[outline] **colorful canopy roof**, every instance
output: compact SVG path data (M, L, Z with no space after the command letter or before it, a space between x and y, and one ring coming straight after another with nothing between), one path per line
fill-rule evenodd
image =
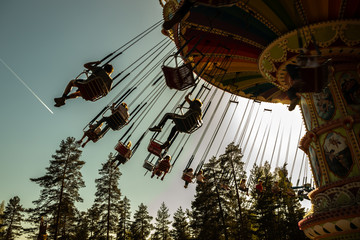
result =
M357 49L359 47L360 31L359 17L360 13L360 1L356 0L256 0L226 1L231 4L224 7L217 6L219 1L202 0L198 2L182 20L168 32L179 48L186 44L181 53L185 61L193 63L195 73L200 74L203 79L218 87L234 94L263 101L289 103L285 92L289 87L277 72L284 71L284 65L294 60L295 56L299 54L299 44L296 38L300 32L305 47L313 53L318 44L323 54L331 55L331 49L335 44L337 48ZM167 0L164 6L164 19L171 19L175 11L185 1ZM213 7L211 2L217 2ZM315 36L315 42L311 39Z

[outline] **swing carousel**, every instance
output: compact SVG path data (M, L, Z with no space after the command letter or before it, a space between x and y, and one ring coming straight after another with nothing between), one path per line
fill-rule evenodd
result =
M299 226L310 239L360 239L360 82L359 78L360 70L360 2L355 0L328 1L286 0L267 1L253 0L214 1L208 0L160 0L164 21L162 33L174 42L183 61L181 72L177 72L178 79L187 78L189 69L213 86L235 95L263 102L289 104L290 100L286 92L292 87L292 80L286 70L288 64L296 64L296 60L307 52L307 57L316 57L319 63L317 66L300 68L299 73L306 86L298 93L301 97L300 106L306 130L300 141L300 147L309 158L316 187L309 195L312 203L312 212L299 222Z

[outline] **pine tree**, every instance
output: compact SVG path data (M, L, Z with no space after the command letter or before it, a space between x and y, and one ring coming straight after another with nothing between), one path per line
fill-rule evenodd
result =
M80 171L85 162L80 160L81 152L78 148L79 146L75 142L75 138L69 136L66 141L62 140L60 144L60 149L56 150L56 154L52 156L53 160L50 160L50 166L46 168L47 172L44 176L37 178L31 178L30 180L40 185L42 188L39 199L33 202L36 207L29 212L31 213L30 220L36 225L40 220L41 216L45 216L47 219L51 219L49 229L54 239L58 239L59 235L63 239L67 239L73 233L69 231L70 226L74 225L76 209L75 204L77 202L82 202L83 200L80 196L79 189L86 186L85 185Z
M207 182L200 184L196 187L196 193L194 201L192 203L192 218L191 226L194 232L195 238L199 240L216 239L221 239L221 237L227 235L226 223L223 205L225 201L222 191L219 187L220 184L228 185L229 183L224 179L220 179L221 169L217 167L217 161L215 158L211 158L207 164L203 168Z
M147 208L143 203L141 203L138 208L134 215L134 222L132 222L131 227L131 233L132 239L137 240L145 240L150 233L153 227L151 223L151 221L153 217L149 215Z
M121 195L120 190L118 187L118 184L121 174L118 168L114 168L112 165L113 155L114 154L110 153L106 162L107 163L102 164L102 168L98 171L101 177L95 180L97 190L95 196L95 204L100 211L101 218L99 224L102 224L106 226L106 239L108 240L110 237L110 232L116 232L116 225L118 221L120 206L120 199Z
M229 238L238 239L248 239L250 236L248 230L250 226L248 219L248 213L247 211L248 207L247 201L245 196L245 192L241 191L240 187L240 183L242 179L246 179L246 174L243 168L245 163L241 160L243 156L240 147L231 142L227 147L224 154L220 155L218 161L219 166L223 171L223 175L222 179L229 183L230 190L224 193L224 197L227 201L223 205L225 213L227 217L227 225L229 228Z
M182 209L180 206L174 214L173 218L174 220L172 224L173 229L171 230L171 234L174 240L190 240L190 229L189 224L187 219L186 214Z
M219 239L223 238L228 239L246 239L249 235L248 230L249 226L249 222L246 215L247 211L244 194L241 193L238 186L241 179L246 177L243 168L242 156L240 148L232 143L227 146L225 153L221 155L218 159L214 157L210 159L208 163L204 165L203 169L206 176L206 182L197 186L195 199L192 203L192 212L193 220L191 224L195 235L196 239Z
M86 212L80 212L76 214L76 224L74 227L74 231L75 233L73 237L71 238L74 240L88 240L89 238L89 220Z
M305 235L298 227L297 223L303 218L305 213L303 208L301 206L299 199L294 195L288 194L292 192L291 188L290 190L291 185L288 179L287 174L286 164L280 168L275 169L275 175L277 173L279 181L279 185L282 190L282 194L278 198L278 205L279 207L277 213L278 223L277 232L281 234L284 237L281 239L290 239L299 240L306 239Z
M93 205L87 212L88 225L89 231L89 240L97 239L105 233L106 229L104 224L99 224L101 218L100 216L100 212L101 212L97 206L95 205Z
M251 214L253 217L252 221L254 230L254 236L257 239L297 239L302 240L307 238L298 228L297 223L304 217L304 210L300 205L299 199L295 195L291 193L291 187L287 178L286 164L281 168L276 169L274 173L270 172L270 166L267 162L261 167L255 166L251 171L252 176L251 180L254 187L258 179L262 179L263 181L264 190L261 194L257 193L253 186L252 197L252 206ZM276 192L276 193L271 190L275 181L279 182L280 191Z
M276 213L277 203L271 190L274 180L274 176L270 170L271 167L267 161L261 168L255 165L251 171L251 176L252 176L250 180L253 187L251 192L252 198L251 210L251 215L254 216L253 220L254 234L260 239L276 239L278 234L275 230L277 223ZM263 182L263 189L262 193L256 192L255 186L261 178Z
M170 239L170 235L169 224L171 224L171 221L169 220L170 214L169 215L169 210L166 206L164 202L162 202L162 203L159 210L157 212L157 216L155 220L156 220L155 229L154 235L157 237L153 239L163 240L167 240Z
M120 240L124 240L128 239L128 237L130 229L130 220L131 216L130 205L130 200L125 196L121 202L120 211L120 217L118 227L117 239Z
M21 204L20 203L20 199L17 195L9 200L9 202L6 206L4 213L4 222L6 226L6 232L5 230L4 240L12 240L21 235L23 229L21 225L24 216L23 215L24 210Z

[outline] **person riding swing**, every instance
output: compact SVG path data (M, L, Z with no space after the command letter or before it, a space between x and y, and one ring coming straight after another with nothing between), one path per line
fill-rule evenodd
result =
M103 125L103 123L98 124L98 123L96 124L91 124L89 125L89 129L85 131L82 137L78 142L77 140L77 144L81 144L85 137L88 137L88 139L80 146L84 148L86 144L90 141L96 142L101 136L101 128Z
M171 166L170 163L171 157L170 155L166 155L155 167L153 170L151 177L152 179L154 176L156 174L158 179L163 173L163 177L162 175L161 180L163 180L165 176L169 171Z
M99 120L97 124L102 124L104 121L106 124L105 126L99 134L101 137L111 128L114 130L119 130L114 128L114 127L119 128L123 126L128 123L130 115L129 116L128 109L128 105L124 102L123 102L116 107L116 104L114 102L110 108L111 112L111 115L109 116L105 116ZM111 126L109 125L109 121L116 113L120 114L121 120L122 118L121 123L116 122L116 123L113 124L117 126Z
M262 194L262 193L264 189L262 183L263 185L263 181L261 180L259 180L257 185L255 187L256 191L258 194Z
M151 131L156 132L161 132L163 126L165 125L166 121L170 119L173 120L183 119L185 121L191 116L195 115L196 119L201 122L202 114L202 103L200 99L189 100L189 96L192 94L190 92L189 94L185 96L185 101L190 105L188 110L185 114L181 115L173 113L166 113L161 120L158 125L157 125L148 129ZM167 148L178 131L180 131L178 127L175 125L172 129L166 141L161 147L163 149ZM196 124L195 121L194 124Z
M195 177L193 173L193 169L191 168L187 168L183 173L182 178L185 182L184 188L187 188L189 183L193 182L192 181Z
M112 161L111 164L112 164L117 161L119 161L118 162L115 167L116 168L121 164L125 164L130 158L132 154L131 145L132 147L132 142L130 141L128 141L127 145L123 145L119 140L119 142L117 146L119 146L120 143L123 148L122 150L126 150L125 154L121 152L118 153ZM115 148L117 149L115 150L119 151L118 147Z
M201 184L205 182L205 178L203 174L203 170L199 170L197 174L196 175L196 182L199 184Z
M54 98L55 104L56 102L55 107L59 107L65 105L65 101L69 99L73 99L83 95L79 89L79 86L88 83L97 77L100 77L104 82L105 86L109 92L110 89L113 81L111 77L110 76L113 71L114 70L112 65L108 64L106 64L102 67L100 67L96 66L101 63L100 61L96 61L94 62L89 62L83 65L86 69L91 71L92 73L86 80L82 79L74 79L70 81L65 89L63 94L62 96L58 98ZM75 92L71 93L70 93L73 87L77 87L78 88Z

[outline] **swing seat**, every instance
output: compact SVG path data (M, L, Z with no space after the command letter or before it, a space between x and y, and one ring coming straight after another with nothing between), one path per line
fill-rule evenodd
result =
M131 150L125 145L121 142L117 142L119 143L115 146L115 149L119 154L120 155L124 157L127 156L131 156Z
M87 100L88 101L95 101L105 96L109 93L110 89L107 85L105 80L103 78L99 77L94 77L89 80L82 83L78 83L77 85L83 99Z
M108 117L105 117L105 120L108 126L113 130L119 130L126 125L127 125L127 122L123 117L119 111L117 111Z
M299 74L301 78L305 83L303 88L302 88L300 92L306 93L310 92L319 93L329 84L330 68L330 60L328 60L316 67L303 67L299 69Z
M99 135L97 135L92 129L88 129L90 130L85 131L85 136L89 137L87 138L89 139L95 143L100 139Z
M143 166L146 170L151 171L153 171L154 167L154 165L150 162L146 160L145 160L143 164Z
M162 65L162 71L163 71L167 86L171 89L181 90L179 91L185 90L195 85L195 80L193 75L192 68L190 63L188 63L174 68L172 67Z
M167 66L162 66L162 70L164 74L167 86L171 89L181 90L179 91L185 90L195 85L195 80L193 75L192 70L191 64L188 63L175 68Z
M183 173L182 178L182 180L187 181L185 182L191 183L193 179L192 176L188 175L187 173Z
M192 133L201 127L203 122L198 118L199 114L196 112L194 112L189 115L185 117L181 118L177 118L173 119L174 122L178 131L181 132L190 134Z
M148 151L153 154L159 157L161 157L162 148L161 147L162 143L158 141L154 140L151 140L148 146Z

